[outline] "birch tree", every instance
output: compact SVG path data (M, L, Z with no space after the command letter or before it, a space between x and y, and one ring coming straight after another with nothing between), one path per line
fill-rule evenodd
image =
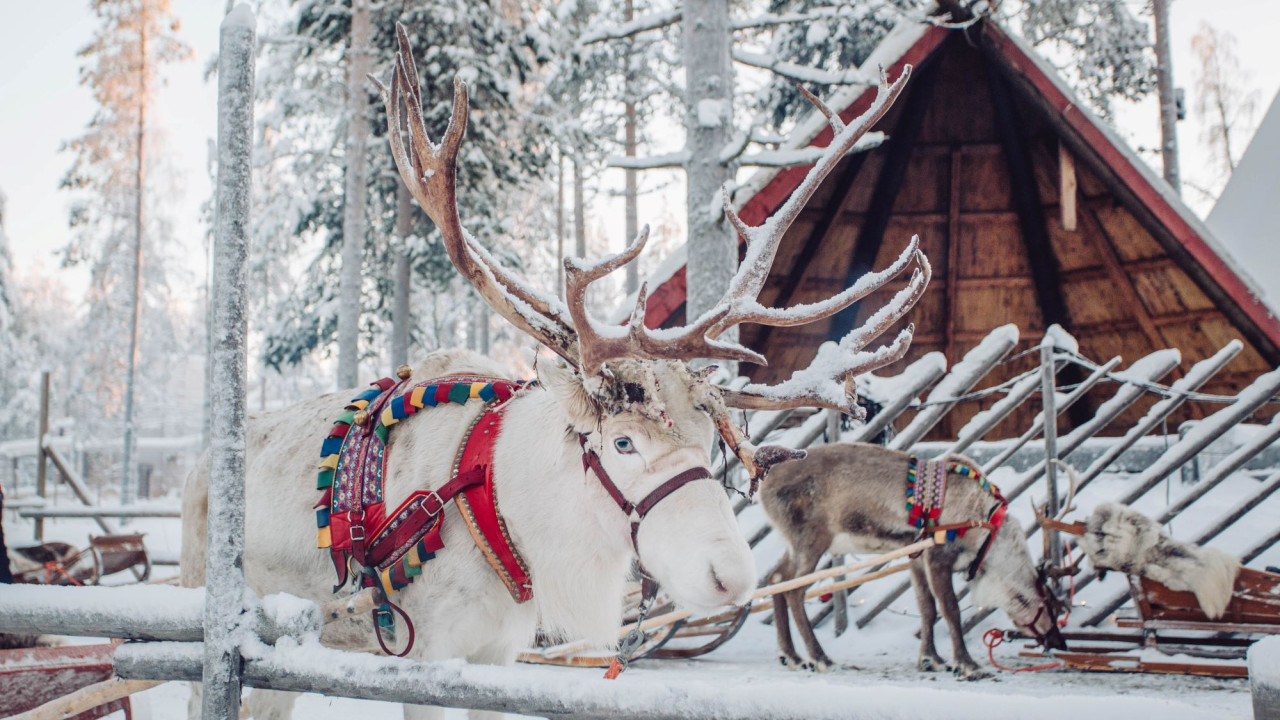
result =
M338 372L337 385L339 389L352 388L359 384L359 318L361 307L362 270L366 229L367 162L366 151L369 132L369 95L365 87L371 64L369 0L352 0L346 62L347 80L346 139L344 149L345 171L345 187L343 209L341 293L338 315Z
M1198 64L1195 80L1195 113L1204 126L1202 137L1211 150L1215 169L1224 180L1233 172L1249 135L1258 98L1258 91L1248 89L1249 74L1241 66L1235 51L1235 38L1229 33L1219 31L1210 24L1202 22L1191 42Z
M72 242L62 251L67 264L86 262L91 269L89 332L100 338L102 369L110 373L119 355L118 340L123 337L127 346L121 371L123 388L121 395L123 434L121 483L123 503L131 501L135 458L136 379L140 363L146 279L156 282L155 289L164 292L163 265L158 260L158 247L149 240L148 231L164 228L164 218L151 216L158 208L159 192L153 198L148 182L154 163L150 150L157 143L152 108L162 66L190 58L190 50L177 38L178 22L171 13L169 0L92 0L91 8L100 23L91 42L77 53L82 60L79 80L92 91L97 109L84 134L65 145L76 157L61 186L77 192L71 211ZM113 376L98 389L106 392L118 387ZM151 274L144 260L148 246L152 251Z

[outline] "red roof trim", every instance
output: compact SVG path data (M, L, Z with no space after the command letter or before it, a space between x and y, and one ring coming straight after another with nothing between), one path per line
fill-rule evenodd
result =
M749 225L758 225L770 216L790 195L803 179L811 166L799 166L781 169L762 189L749 199L739 212L740 217ZM650 293L646 315L646 326L656 328L668 321L675 310L684 304L686 297L685 267L683 266ZM948 37L948 29L931 25L923 35L886 69L888 77L896 78L907 64L918 66ZM847 122L860 115L869 108L876 94L876 88L868 88L840 113L840 117ZM825 126L810 142L810 146L826 147L834 136L830 126Z
M1216 252L1167 199L1093 121L1088 114L1078 111L1077 106L1021 47L992 23L984 29L994 48L1012 64L1013 69L1023 75L1051 106L1055 108L1064 122L1076 132L1085 143L1095 151L1156 218L1206 271L1212 280L1217 283L1270 341L1280 348L1280 322L1254 294L1246 283Z

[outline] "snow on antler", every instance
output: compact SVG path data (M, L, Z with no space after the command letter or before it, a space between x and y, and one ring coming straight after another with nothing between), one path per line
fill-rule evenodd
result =
M801 91L830 122L834 137L792 195L774 215L757 227L747 226L734 210L725 192L725 214L747 244L746 256L721 302L691 323L679 328L651 330L645 326L648 287L642 286L627 325L620 327L599 324L587 311L586 295L589 285L637 258L649 237L647 226L623 252L591 263L580 258L565 258L567 304L536 290L501 265L460 224L456 195L457 156L466 128L469 106L466 84L455 80L451 119L439 143L432 143L423 120L420 84L405 29L397 23L398 50L390 89L371 77L386 105L392 155L409 191L440 229L450 260L498 314L591 376L602 371L607 360L625 358L691 360L696 358L723 359L767 364L764 356L721 335L743 323L790 327L829 317L885 285L915 260L919 265L906 289L831 350L821 350L814 364L777 387L751 386L741 392L725 394L725 402L735 407L793 407L810 404L849 410L847 380L854 374L877 367L903 355L910 340L910 328L889 345L873 352L863 352L864 346L898 320L918 299L928 281L929 267L914 238L895 262L880 272L870 273L839 294L820 302L786 308L766 308L757 301L784 235L824 178L882 116L900 94L911 71L908 65L891 85L882 73L875 98L866 112L847 125L832 110L802 87ZM408 144L403 137L402 100L407 114Z
M909 348L914 330L913 324L901 330L892 342L872 351L865 351L866 345L884 332L907 313L924 293L931 276L931 267L924 254L914 249L919 239L913 236L911 244L914 258L919 265L905 287L861 325L855 328L837 343L824 343L809 366L793 373L789 379L776 385L750 384L738 391L723 391L727 406L745 409L780 409L816 406L843 412L860 419L865 415L863 409L856 405L853 393L853 379L857 376L901 359Z

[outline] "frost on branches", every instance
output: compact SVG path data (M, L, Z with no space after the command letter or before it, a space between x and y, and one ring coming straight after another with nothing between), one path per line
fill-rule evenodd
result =
M263 361L276 368L303 362L317 349L329 350L337 330L339 253L342 246L346 119L334 109L341 108L349 16L328 11L329 3L309 0L290 7L283 16L263 19L265 50L259 64L258 153L255 176L254 249L250 272L255 318L264 318ZM545 55L544 40L527 12L495 13L488 5L434 1L403 8L400 3L377 3L372 7L371 75L388 78L395 47L394 22L405 23L420 66L426 68L423 97L450 98L454 77L463 78L471 87L473 103L466 150L459 160L459 207L473 233L505 264L519 267L532 199L531 183L542 173L547 163L546 131L531 112L533 98L529 88ZM396 199L397 178L387 149L385 116L379 109L372 117L367 157L368 199L360 332L363 353L381 356L389 328L394 282ZM438 232L421 212L414 209L406 244L416 296L411 300L413 343L424 350L461 343L475 300L459 283L441 245ZM439 133L448 121L449 103L439 102L424 108L425 124ZM299 258L310 258L300 275L294 267ZM376 90L366 83L372 101Z

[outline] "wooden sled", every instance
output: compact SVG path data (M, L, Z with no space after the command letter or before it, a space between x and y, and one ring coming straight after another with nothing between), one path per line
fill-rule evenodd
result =
M1116 617L1118 628L1140 631L1135 634L1083 633L1090 639L1110 644L1102 646L1077 648L1072 642L1072 651L1054 653L1053 657L1072 669L1100 671L1186 674L1228 678L1248 677L1247 667L1243 661L1248 646L1261 635L1280 634L1280 574L1242 567L1236 577L1232 596L1221 618L1211 619L1204 613L1193 592L1173 590L1149 577L1130 575L1128 579L1136 614ZM1123 654L1132 651L1135 646L1175 654L1214 658L1215 662L1197 663L1179 660L1167 662ZM1083 522L1067 523L1044 518L1045 528L1080 536L1085 531ZM1046 658L1039 652L1022 652L1021 657ZM1063 633L1070 641L1072 633ZM1187 632L1204 634L1186 636ZM1221 662L1234 659L1240 662Z
M116 644L88 645L0 650L0 718L31 710L96 684L107 682L113 678L112 657ZM126 720L132 719L132 708L128 697L119 697L67 717L79 720L92 720L123 710Z
M14 573L14 582L60 585L96 585L105 577L128 570L132 570L137 582L144 582L150 577L151 561L140 533L95 536L91 535L89 547L78 551L67 543L53 542L31 547L12 549L15 554L37 565L30 569Z

